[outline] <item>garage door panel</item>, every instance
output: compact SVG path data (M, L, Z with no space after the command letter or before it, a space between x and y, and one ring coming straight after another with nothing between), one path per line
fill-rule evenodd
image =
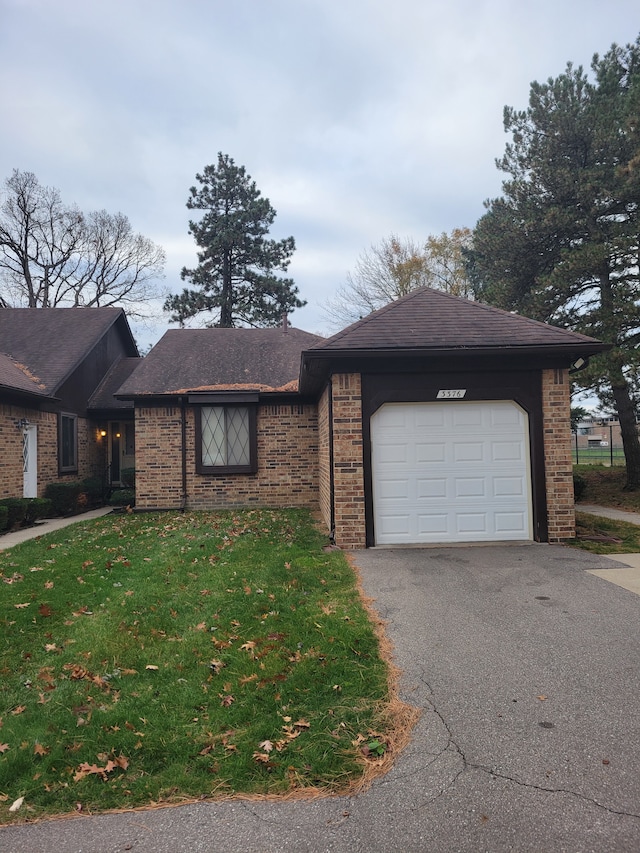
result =
M449 520L447 515L441 513L439 514L419 514L417 518L417 533L424 535L445 535L449 533L449 528L448 526Z
M488 532L488 520L486 512L478 512L474 513L464 512L458 512L456 515L456 529L458 533L463 535L474 534L478 538L482 538Z
M383 405L371 418L372 469L375 537L377 544L399 544L531 538L530 475L527 416L515 403L508 401L479 403L467 401L449 401L434 403Z
M482 462L484 458L484 444L481 442L462 442L453 440L452 444L453 452L453 461L457 463L464 462Z
M526 482L524 478L520 477L494 477L492 480L492 493L494 497L498 497L525 496L526 492Z
M509 441L493 441L491 444L491 457L494 462L508 462L521 461L523 457L523 448L521 442Z
M437 443L427 442L414 442L415 452L414 459L417 464L424 463L440 463L446 461L446 446L444 442Z
M396 465L400 463L405 463L407 459L408 448L406 444L392 443L384 443L380 445L379 452L379 462L383 465L387 464L392 465Z
M527 538L527 521L526 514L522 512L517 513L511 512L496 512L494 515L494 525L497 532L508 533L515 533L519 534L519 538Z
M446 498L447 494L447 480L444 478L421 478L416 481L416 497L420 499Z
M399 479L391 480L381 479L378 493L381 500L386 500L409 499L409 483L407 479Z
M481 429L483 425L483 412L476 407L463 406L450 410L450 423L455 428L475 427Z
M485 478L454 478L454 493L456 498L485 497L487 484Z

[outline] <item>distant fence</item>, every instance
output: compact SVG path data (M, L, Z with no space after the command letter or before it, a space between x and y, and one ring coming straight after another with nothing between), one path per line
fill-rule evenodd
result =
M585 428L581 427L572 434L573 442L573 458L574 464L598 464L610 466L625 464L623 448L619 427L611 424Z

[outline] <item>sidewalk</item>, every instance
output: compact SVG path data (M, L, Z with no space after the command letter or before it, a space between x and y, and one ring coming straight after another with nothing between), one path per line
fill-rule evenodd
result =
M0 550L6 550L25 541L36 538L50 532L61 529L70 525L83 521L98 518L113 512L113 507L103 507L88 512L64 518L45 519L37 523L32 527L19 530L2 535L0 535Z
M590 570L590 573L602 578L635 593L640 595L640 553L629 553L625 554L608 554L607 558L622 564L625 568L619 568ZM634 512L603 507L587 504L576 504L576 511L624 522L640 526L640 512Z

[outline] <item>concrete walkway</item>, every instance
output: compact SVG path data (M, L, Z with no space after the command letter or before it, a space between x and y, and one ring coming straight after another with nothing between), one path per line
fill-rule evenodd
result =
M607 555L609 559L622 564L625 568L614 568L590 570L590 573L640 595L640 553L627 553L625 554L613 554ZM576 504L576 511L640 526L640 512L633 512L587 504Z
M33 527L23 529L0 535L0 550L7 550L21 543L38 537L44 534L55 531L76 523L101 517L114 511L112 507L103 507L70 517L62 518L45 519L36 523Z

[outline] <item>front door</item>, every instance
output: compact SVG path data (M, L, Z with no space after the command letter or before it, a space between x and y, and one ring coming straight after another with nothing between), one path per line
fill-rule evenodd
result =
M122 471L126 469L135 468L135 434L133 421L118 422L113 420L109 425L109 449L110 483L116 485L122 484Z
M23 497L28 498L37 498L37 426L32 424L24 427L22 434L23 488Z

